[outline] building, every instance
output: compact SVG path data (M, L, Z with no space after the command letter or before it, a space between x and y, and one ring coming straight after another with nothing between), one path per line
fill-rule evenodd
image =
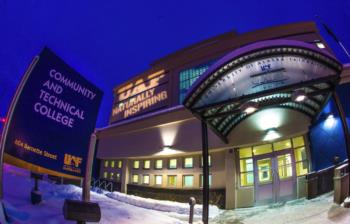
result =
M210 202L226 209L252 206L314 195L331 190L332 186L326 184L311 192L307 176L315 172L323 183L331 183L334 165L343 162L347 157L341 124L331 96L335 89L344 103L350 90L349 83L350 70L348 66L342 66L333 55L332 51L320 34L315 24L311 22L303 22L264 29L243 34L229 32L204 41L176 52L153 63L149 70L114 88L114 99L109 126L97 130L98 141L96 158L100 161L98 168L98 179L110 184L114 189L131 194L169 200L188 201L189 196L195 196L201 202L202 174L202 122L208 125ZM345 107L346 114L350 114L350 107Z

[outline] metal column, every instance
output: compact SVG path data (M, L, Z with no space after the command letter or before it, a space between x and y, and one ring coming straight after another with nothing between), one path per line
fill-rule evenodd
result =
M203 166L203 203L202 216L202 220L204 224L208 224L209 204L209 165L208 156L209 158L208 151L208 136L207 125L203 120L201 124L202 134L202 146Z
M339 113L341 119L341 123L343 128L344 136L346 145L348 161L348 167L350 167L350 138L349 129L347 124L346 117L343 107L340 101L339 97L335 91L333 93L333 97L335 101L336 107ZM350 194L350 185L349 183L348 194L349 196Z

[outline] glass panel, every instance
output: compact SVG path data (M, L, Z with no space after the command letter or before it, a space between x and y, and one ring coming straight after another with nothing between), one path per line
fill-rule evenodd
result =
M150 160L145 160L144 163L144 167L142 168L146 169L150 169Z
M241 173L240 177L241 179L241 186L252 186L254 183L254 176L253 172L248 172L246 173Z
M296 170L297 176L299 176L304 175L308 173L308 163L305 159L305 161L301 161L296 163Z
M122 168L122 161L118 161L118 168Z
M138 183L138 176L139 175L136 174L132 175L132 183Z
M150 177L148 176L150 175L144 175L143 178L143 184L149 184Z
M105 178L106 180L108 173L106 172L103 173L103 178Z
M246 159L240 160L240 172L244 172L253 171L253 161L250 157L250 159Z
M257 163L258 169L258 173L259 183L267 183L272 182L272 175L271 166L272 168L271 162L271 158L267 158L267 159L258 160Z
M120 173L116 173L116 181L119 182L120 182Z
M187 175L183 176L183 187L193 187L194 178L193 175Z
M156 160L155 167L157 169L162 169L163 167L163 160Z
M155 178L155 184L158 185L162 185L162 176L160 175L156 175Z
M200 185L201 183L200 187L203 187L203 176L201 173L200 178ZM213 175L209 174L209 186L213 185L212 184L212 176Z
M176 169L177 167L177 159L170 159L169 162L169 168L172 169Z
M172 187L176 187L177 180L177 176L176 176L170 175L172 176L168 176L168 186Z
M111 161L111 167L114 168L115 166L115 161Z
M260 155L272 152L272 145L270 144L264 144L266 145L261 145L253 147L253 151L254 155Z
M139 161L134 161L133 166L134 169L139 169Z
M302 147L300 148L296 148L294 151L295 156L295 160L296 162L304 160L308 159L307 158L305 148L306 147Z
M239 149L239 157L241 158L245 158L252 157L252 152L251 147L247 147L249 148L243 148Z
M108 167L108 161L105 161L104 163L104 167Z
M278 174L280 179L285 179L291 177L292 177L293 173L292 169L292 165L291 154L286 154L277 157L278 167Z
M187 157L189 158L185 158L184 161L184 167L187 168L193 168L193 157Z
M293 147L295 148L297 147L304 146L305 142L304 144L304 140L303 136L300 136L292 139L293 143Z
M110 174L110 178L112 181L114 177L114 173L112 171Z
M273 146L275 151L279 151L285 149L290 149L292 147L291 142L291 141L292 140L289 139L285 140L273 143Z

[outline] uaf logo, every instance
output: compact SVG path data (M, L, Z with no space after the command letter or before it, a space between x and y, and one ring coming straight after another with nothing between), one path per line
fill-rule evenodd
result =
M69 154L65 154L64 157L64 164L70 166L74 165L77 169L79 167L82 162L82 158L80 157L74 156Z

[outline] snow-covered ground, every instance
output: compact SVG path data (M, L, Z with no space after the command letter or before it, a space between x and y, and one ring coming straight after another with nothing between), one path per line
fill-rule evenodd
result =
M75 223L64 220L62 213L64 199L80 199L81 195L81 188L70 185L57 185L43 181L40 182L40 190L43 195L43 200L41 204L33 206L30 202L30 192L34 182L29 177L29 172L9 165L5 165L4 180L4 202L12 223L33 223L37 224L42 223L48 224L67 223ZM299 223L321 224L330 223L350 223L350 209L344 209L334 206L332 202L332 193L329 193L312 200L299 199L283 204L275 204L275 205L225 211L217 209L215 206L210 206L210 223L217 224L245 224L256 223L260 224ZM111 193L103 191L91 192L91 198L93 202L98 202L101 208L102 218L100 223L137 224L183 224L188 222L188 212L189 207L187 203L180 203L142 198L123 194L116 192ZM201 214L201 205L195 205L195 222L200 224ZM328 212L332 206L332 213Z

